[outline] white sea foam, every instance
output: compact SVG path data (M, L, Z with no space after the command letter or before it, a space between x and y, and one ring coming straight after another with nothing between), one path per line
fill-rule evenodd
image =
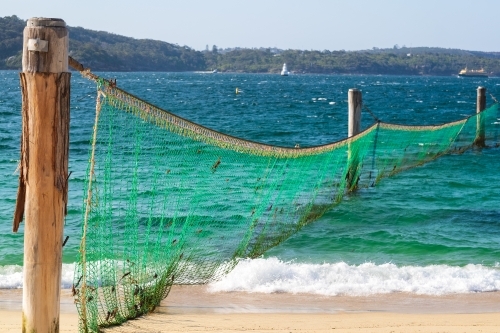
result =
M316 264L285 262L275 258L244 260L239 262L235 269L220 281L214 282L209 285L209 290L213 292L226 291L235 291L269 293L281 292L288 293L308 293L331 296L340 295L349 295L356 296L402 292L430 295L440 295L454 293L466 293L500 291L500 263L496 263L493 267L471 264L463 267L443 265L417 266L403 266L399 267L391 263L379 265L371 263L366 263L359 265L350 265L344 262ZM23 278L22 267L17 265L0 266L0 289L11 289L22 288ZM74 264L63 264L61 288L71 288L73 282Z
M452 293L462 293L500 291L500 270L498 266L492 267L471 264L464 267L442 265L418 266L405 266L399 267L391 263L379 265L371 263L366 263L359 265L350 265L344 262L319 264L303 264L291 262L284 262L276 258L267 259L242 260L231 273L221 280L210 284L209 290L213 292L224 291L236 291L270 293L278 292L293 293L310 293L324 295L351 295L355 296L401 292L431 295L440 295Z
M22 276L22 266L14 265L9 265L5 266L0 266L0 289L10 289L21 288L23 283Z
M5 266L0 266L0 289L13 289L22 288L23 282L23 270L22 266L16 265L7 265ZM71 288L73 283L74 269L74 264L62 264L62 272L61 287L66 289Z

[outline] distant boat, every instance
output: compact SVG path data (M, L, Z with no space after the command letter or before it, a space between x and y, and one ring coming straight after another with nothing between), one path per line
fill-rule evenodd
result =
M218 73L218 71L219 70L216 69L212 70L212 73Z
M469 69L466 68L461 70L458 74L459 77L488 77L488 75L484 70L484 69L477 70Z
M281 76L287 76L289 75L289 71L287 69L286 63L284 63L283 66L281 73Z

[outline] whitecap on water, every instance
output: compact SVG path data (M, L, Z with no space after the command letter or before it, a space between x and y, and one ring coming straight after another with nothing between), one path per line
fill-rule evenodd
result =
M500 290L500 267L488 267L481 265L470 264L463 267L443 265L415 266L398 266L392 263L378 265L373 263L366 263L359 265L350 265L344 262L316 264L308 264L282 261L277 258L258 259L249 259L240 261L233 271L219 281L209 284L210 292L231 291L270 293L280 292L291 293L308 293L331 296L340 295L347 295L358 296L399 292L430 295L440 295L454 293L492 292Z

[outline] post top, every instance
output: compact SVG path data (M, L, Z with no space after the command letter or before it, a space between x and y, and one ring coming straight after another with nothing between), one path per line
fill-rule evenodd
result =
M27 27L66 27L66 24L64 20L57 18L51 18L36 17L28 19L27 23Z
M350 88L349 91L360 91L356 88Z

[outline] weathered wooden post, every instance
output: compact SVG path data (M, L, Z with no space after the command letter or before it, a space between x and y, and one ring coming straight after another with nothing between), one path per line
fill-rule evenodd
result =
M348 138L352 137L360 133L361 123L362 95L361 91L357 89L349 89L348 94ZM350 190L354 190L356 188L359 177L358 173L359 163L356 150L353 146L353 143L349 142L348 147L348 170L346 179L347 181L347 188Z
M485 121L484 117L481 112L486 109L486 88L480 86L477 89L477 103L476 107L477 119L477 123L476 136L474 144L480 147L486 147L485 140Z
M362 92L357 89L349 89L348 94L348 110L349 114L348 119L348 137L356 135L360 133L361 121L362 96Z
M24 30L23 57L23 71L20 75L22 91L22 118L21 161L18 197L14 219L14 232L25 214L24 242L24 252L23 308L22 332L59 332L60 296L62 261L62 246L64 218L66 211L68 176L70 74L68 70L68 33L65 22L61 19L43 18L30 18Z

